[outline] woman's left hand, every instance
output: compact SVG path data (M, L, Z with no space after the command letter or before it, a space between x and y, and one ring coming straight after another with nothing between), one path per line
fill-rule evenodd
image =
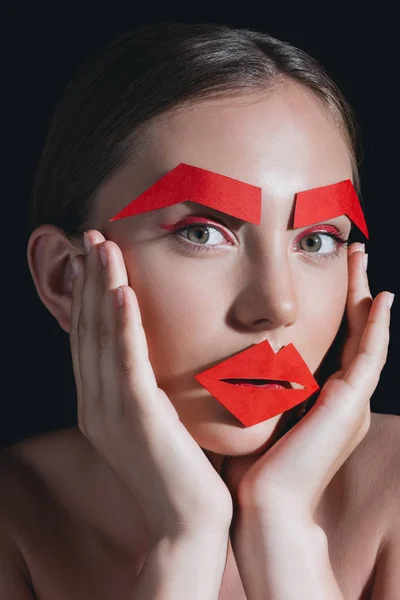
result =
M326 487L346 460L367 434L371 421L370 399L379 381L381 371L386 361L389 339L390 306L391 294L383 291L372 301L364 261L365 254L360 244L354 244L348 252L349 283L346 309L347 313L348 331L342 354L340 371L333 374L323 386L315 404L307 414L260 457L224 458L221 475L231 493L234 503L234 512L231 528L231 540L239 572L248 600L260 600L267 597L273 600L290 600L300 598L334 600L343 600L343 596L331 567L326 534L314 519L314 512Z
M298 513L311 520L323 492L337 471L367 434L370 424L371 414L369 401L378 383L382 369L386 361L389 340L390 304L392 296L389 292L382 292L372 301L364 261L365 253L361 244L355 242L348 251L349 284L346 310L348 325L348 332L341 359L341 369L330 377L322 388L314 406L301 420L260 457L225 458L221 473L238 508L267 517L269 512L282 509L285 504L295 506Z

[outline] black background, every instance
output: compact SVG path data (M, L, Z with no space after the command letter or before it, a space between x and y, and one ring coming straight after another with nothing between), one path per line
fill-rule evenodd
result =
M0 447L36 434L76 423L76 399L68 336L40 301L28 268L26 249L29 234L27 208L34 173L52 114L66 84L85 57L123 32L141 24L157 21L204 21L258 29L298 46L319 60L342 89L355 110L361 130L364 155L361 170L362 194L371 241L368 245L370 286L373 296L383 289L399 293L398 253L399 205L398 175L399 103L397 88L399 52L395 33L390 30L395 18L389 14L350 13L330 4L331 13L314 12L295 14L285 2L281 13L276 6L265 8L208 8L204 5L179 10L169 4L160 9L154 4L143 15L143 7L134 3L108 3L101 9L95 4L31 4L13 3L2 19L4 44L2 74L4 107L2 198L3 220L3 276L2 280L3 316L2 390L0 404ZM389 357L376 392L371 401L373 412L400 414L400 400L396 385L397 372L400 368L399 339L400 300L396 298L393 306Z

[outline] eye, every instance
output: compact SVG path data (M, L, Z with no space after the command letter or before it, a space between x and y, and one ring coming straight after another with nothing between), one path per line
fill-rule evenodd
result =
M318 252L322 249L321 253L328 253L335 250L336 246L335 241L331 235L320 233L313 233L307 235L302 238L300 242L300 246L304 251L309 252Z
M309 255L315 254L315 258L325 258L339 256L341 252L347 245L348 241L340 231L334 227L326 225L320 225L301 233L296 239L295 243L298 247L300 251Z
M177 223L172 225L166 224L161 225L161 228L168 230L174 238L180 243L184 245L189 252L204 252L217 251L221 250L221 244L224 248L228 245L222 242L229 242L231 246L235 243L231 235L230 230L216 222L202 217L189 216Z
M210 225L202 224L193 224L181 229L175 233L180 235L191 242L199 244L204 245L208 242L211 242L211 245L217 245L227 240L219 229ZM187 232L187 236L181 234L186 234Z

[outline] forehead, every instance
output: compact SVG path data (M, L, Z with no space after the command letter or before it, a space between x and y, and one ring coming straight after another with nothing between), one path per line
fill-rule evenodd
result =
M180 163L127 205L116 215L109 220L110 222L185 202L198 203L250 223L260 224L261 214L262 191L260 187L211 171L192 165ZM332 219L339 216L346 215L368 239L368 232L362 208L351 180L347 180L308 190L299 190L295 195L295 206L293 227L298 228L327 219Z

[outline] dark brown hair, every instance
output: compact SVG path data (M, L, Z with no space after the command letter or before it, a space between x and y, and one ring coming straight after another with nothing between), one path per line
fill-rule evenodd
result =
M211 96L271 89L286 79L298 82L313 92L324 104L337 123L349 147L356 190L360 191L357 157L357 131L352 110L337 87L318 63L300 49L261 32L212 24L160 23L145 26L125 33L89 57L69 83L54 113L36 173L30 203L30 221L32 230L45 222L61 227L72 243L81 243L83 230L91 228L95 202L99 188L113 173L135 157L145 140L146 123L155 116L188 102L192 103Z

